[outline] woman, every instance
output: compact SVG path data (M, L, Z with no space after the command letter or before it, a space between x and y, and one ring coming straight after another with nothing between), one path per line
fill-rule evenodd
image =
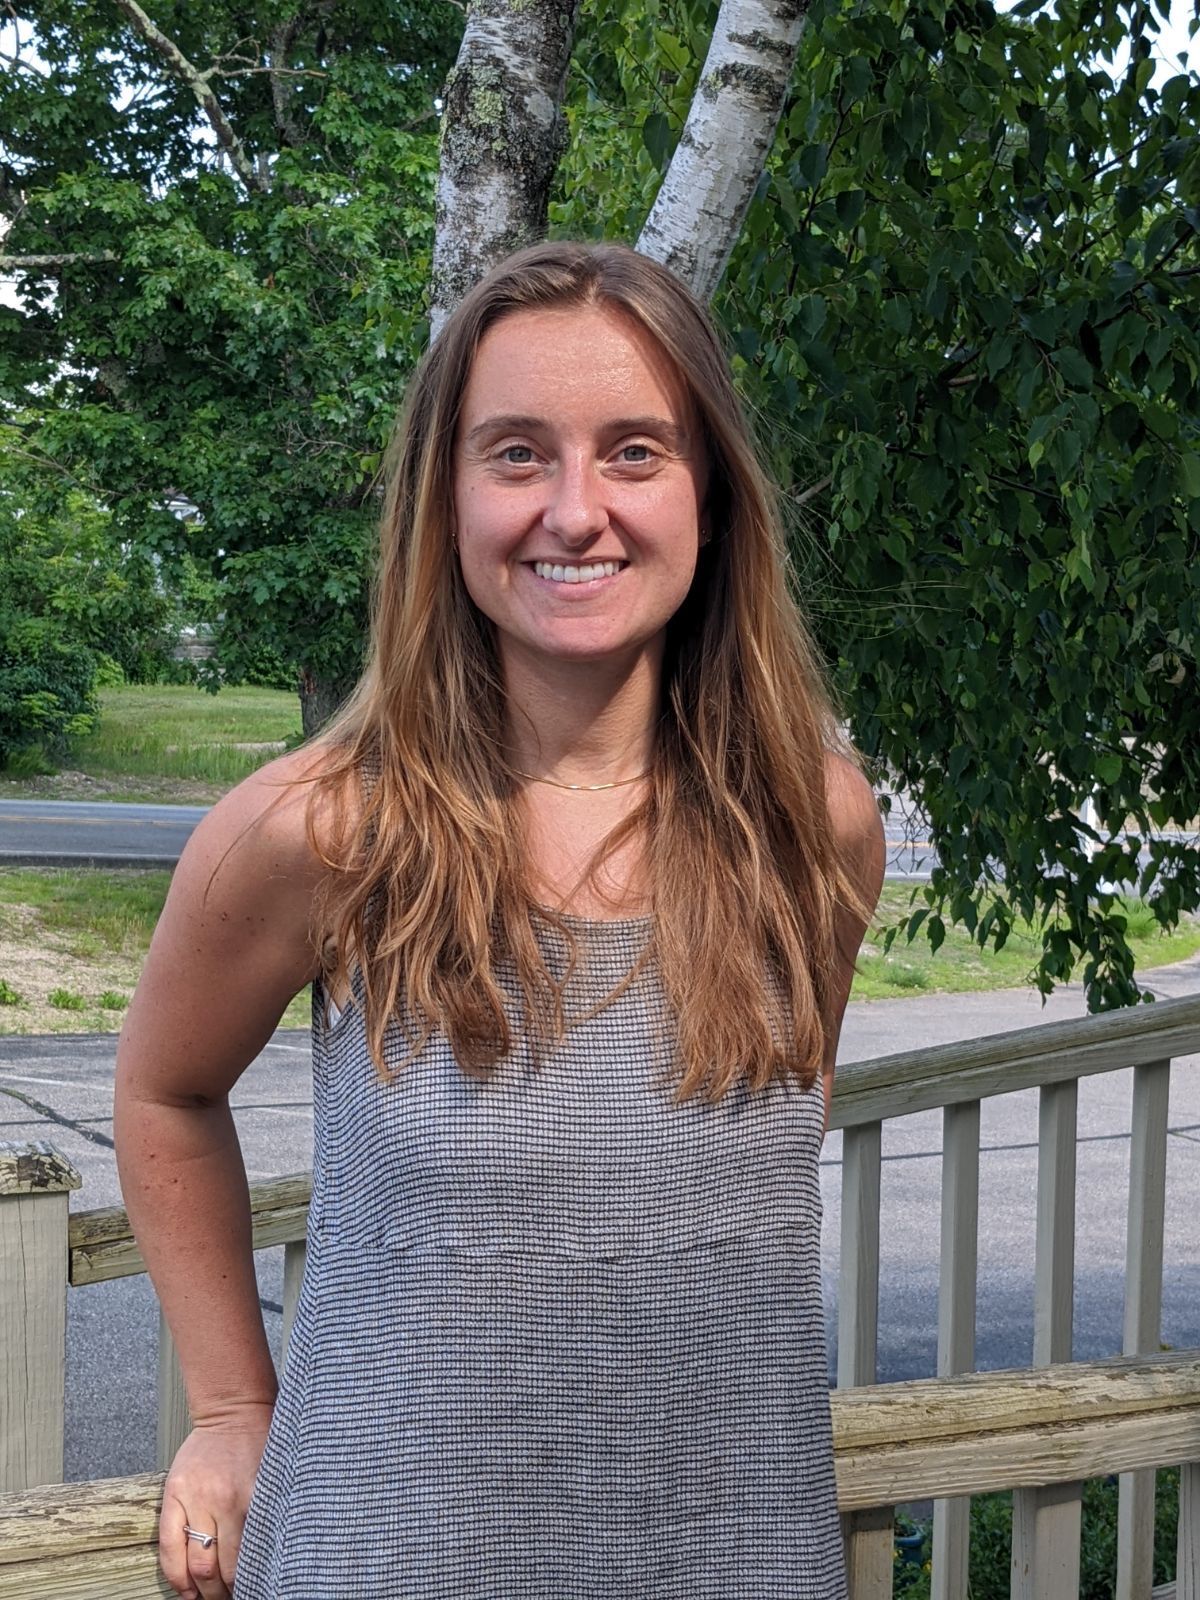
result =
M482 1597L836 1600L845 1590L834 1496L820 1283L818 1163L842 1012L884 870L881 819L788 589L779 529L718 342L703 311L671 273L623 247L546 243L511 257L464 300L414 377L392 469L366 674L347 706L317 739L246 780L211 810L182 857L120 1042L116 1119L121 1183L184 1367L194 1428L175 1458L164 1492L159 1554L168 1582L190 1596L247 1600ZM313 981L315 1155L306 1270L278 1401L251 1265L246 1184L226 1097L296 992Z

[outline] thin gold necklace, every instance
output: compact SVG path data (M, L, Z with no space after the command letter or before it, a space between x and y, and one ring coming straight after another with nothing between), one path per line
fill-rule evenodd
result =
M535 776L513 768L516 775L533 782L545 784L566 790L595 792L630 785L647 776L650 769L646 769L641 773L625 780L598 784L570 784L547 778Z

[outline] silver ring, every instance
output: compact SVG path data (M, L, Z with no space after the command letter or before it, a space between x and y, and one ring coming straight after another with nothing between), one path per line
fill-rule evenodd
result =
M217 1535L205 1533L185 1525L184 1531L186 1538L198 1541L204 1549L210 1548L217 1540Z

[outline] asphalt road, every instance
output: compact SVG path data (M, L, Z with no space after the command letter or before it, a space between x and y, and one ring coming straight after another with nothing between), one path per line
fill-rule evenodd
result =
M155 1302L145 1277L73 1290L68 1297L68 1395L66 1473L69 1480L130 1474L154 1466ZM1037 1095L1023 1092L986 1102L982 1122L978 1365L989 1368L1025 1365L1031 1358ZM939 1235L940 1117L930 1112L887 1124L883 1186L880 1376L884 1381L934 1373ZM120 1202L111 1138L114 1037L0 1038L0 1139L48 1139L74 1162L86 1180L71 1206L86 1209ZM1081 1084L1076 1275L1075 1355L1082 1359L1114 1354L1120 1347L1131 1089L1128 1072L1117 1072ZM1023 991L856 1002L847 1009L840 1055L847 1062L914 1047L1027 1027L1085 1013L1082 988L1064 985L1042 1006L1038 994ZM1176 1347L1200 1346L1200 1251L1195 1226L1200 1200L1200 1056L1176 1061L1171 1100L1163 1339ZM308 1041L304 1033L280 1032L242 1078L231 1097L251 1179L305 1170L311 1166L312 1112ZM834 1134L823 1154L824 1264L833 1356L841 1136ZM274 1249L257 1257L265 1322L279 1360L282 1252ZM1200 991L1199 958L1142 978L1163 999Z
M201 806L147 805L77 801L0 801L0 865L173 867L191 833L208 808ZM886 822L889 878L927 879L934 859L919 823L897 812Z
M149 805L82 801L0 800L0 861L47 865L123 864L170 867L177 861L188 836L209 808L202 806Z
M203 806L146 805L87 801L1 800L0 805L0 864L144 866L172 867L191 832L208 808ZM910 797L892 794L892 808L884 823L888 847L887 878L927 879L937 858L929 843L927 822ZM1143 866L1149 859L1149 852L1144 848L1138 860ZM1171 834L1200 842L1200 835Z

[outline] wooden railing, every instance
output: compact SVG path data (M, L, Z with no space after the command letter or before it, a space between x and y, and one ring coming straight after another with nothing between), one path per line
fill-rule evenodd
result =
M839 1503L843 1513L852 1600L881 1600L892 1595L895 1505L934 1498L934 1600L966 1600L970 1494L1014 1490L1012 1600L1078 1600L1081 1481L1120 1473L1117 1600L1151 1600L1155 1467L1181 1464L1177 1578L1156 1600L1200 1600L1200 1351L1159 1353L1168 1097L1172 1058L1200 1053L1200 995L848 1065L839 1070L831 1124L843 1130L838 1389L833 1398ZM145 1270L122 1208L68 1214L68 1197L80 1178L48 1145L0 1146L0 1492L0 1583L0 1598L126 1600L170 1594L155 1570L154 1537L162 1474L62 1487L66 1290ZM1040 1094L1033 1369L1015 1372L973 1373L978 1206L980 1100L1030 1087ZM944 1112L938 1378L876 1385L882 1123L889 1118L939 1108ZM1126 1255L1125 1356L1102 1362L1071 1363L1077 1085L1081 1076L1133 1068L1133 1117ZM302 1275L310 1179L302 1174L251 1187L255 1248L283 1244L285 1343ZM167 1465L189 1427L183 1387L166 1323L161 1324L157 1463Z

